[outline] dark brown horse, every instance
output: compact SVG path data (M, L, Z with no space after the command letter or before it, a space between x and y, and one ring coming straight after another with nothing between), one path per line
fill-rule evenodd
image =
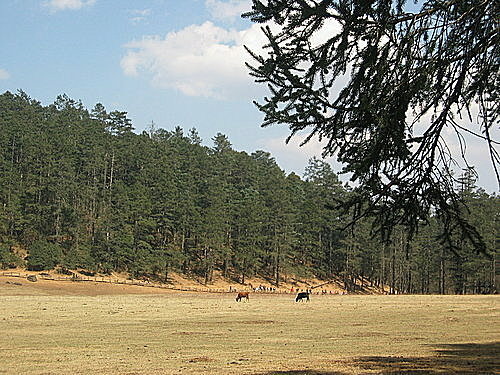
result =
M249 300L249 292L238 292L236 299L237 303L238 302L245 298L248 302Z

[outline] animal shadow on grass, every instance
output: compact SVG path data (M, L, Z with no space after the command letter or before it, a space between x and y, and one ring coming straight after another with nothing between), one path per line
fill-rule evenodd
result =
M289 370L287 371L274 371L261 374L257 374L260 375L345 375L345 373L341 372L330 371L326 371L304 370Z
M355 358L344 363L367 371L366 374L403 374L407 375L414 374L418 375L425 374L462 374L466 375L479 374L498 374L500 371L500 342L476 344L478 343L457 344L441 344L435 351L435 355L426 357L379 356L368 356ZM312 370L290 370L288 371L273 371L258 375L346 375L346 373L332 371Z
M493 342L491 343L442 344L437 347L434 356L424 357L384 357L380 356L366 357L362 357L355 359L353 364L359 367L366 369L374 370L384 374L441 374L445 373L460 374L494 374L500 372L500 342Z

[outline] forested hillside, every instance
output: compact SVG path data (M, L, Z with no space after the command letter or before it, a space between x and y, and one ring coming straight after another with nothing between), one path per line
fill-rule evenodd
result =
M233 149L229 139L224 134L215 134L211 146L204 146L195 129L184 131L179 126L171 131L155 128L137 135L125 112L108 111L98 103L90 112L81 103L61 95L52 105L43 106L23 93L13 94L6 92L0 96L0 265L4 268L17 265L39 270L57 267L80 268L101 272L126 271L135 276L154 275L166 279L171 271L202 276L209 284L215 271L244 283L247 276L259 275L270 278L278 286L284 275L329 277L341 276L349 290L360 279L384 284L404 293L494 293L499 221L499 197L475 188L472 174L466 171L458 180L457 188L470 209L463 214L481 233L488 247L487 253L479 252L455 233L446 233L451 241L443 241L439 215L435 213L412 239L403 227L393 228L391 241L382 243L371 232L371 218L366 218L347 228L353 214L334 208L351 194L350 189L342 184L329 164L312 158L302 178L293 173L287 175L267 151L255 151L251 155ZM28 256L24 260L16 249L28 249Z

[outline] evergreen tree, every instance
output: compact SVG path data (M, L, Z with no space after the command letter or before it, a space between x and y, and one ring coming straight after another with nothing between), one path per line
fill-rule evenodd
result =
M476 229L460 216L462 210L460 200L453 188L453 180L449 169L453 156L443 139L443 130L450 126L459 136L463 147L464 133L472 134L485 141L499 185L500 179L497 167L500 160L490 128L498 123L499 108L498 89L499 32L495 21L498 10L496 2L454 1L430 0L421 2L421 10L403 1L374 1L368 2L341 0L299 1L278 0L265 2L253 0L252 10L243 16L259 23L276 23L279 27L265 24L263 30L269 42L266 46L266 54L259 55L250 51L255 65L248 64L252 76L269 86L270 94L258 107L265 115L263 125L287 124L293 135L305 129L312 130L305 142L316 136L327 140L324 153L336 157L344 166L343 172L350 173L357 184L347 206L355 208L356 219L370 213L377 217L373 222L387 240L393 227L400 224L410 227L410 235L427 219L434 207L440 210L445 232L456 225L476 247L486 247ZM478 129L457 120L457 116L469 117L471 108L477 104L479 108ZM368 196L371 204L365 204Z
M195 128L186 135L180 126L171 131L153 128L138 135L124 112L109 112L99 103L89 112L79 102L61 94L52 105L44 106L24 93L0 95L0 267L24 266L25 260L18 255L28 250L27 265L32 270L50 269L60 265L67 268L83 268L101 272L124 271L135 277L149 277L168 281L171 271L200 275L210 284L216 271L242 282L255 275L271 279L278 287L287 276L334 278L343 275L347 289L355 290L368 284L389 285L394 293L490 293L496 290L499 198L476 188L473 171L467 170L457 178L457 195L464 204L459 215L478 228L486 244L485 251L464 240L458 230L445 231L446 238L438 234L444 230L438 209L426 218L427 224L412 238L404 226L395 227L389 243L381 243L371 236L371 218L365 217L350 226L353 211L337 210L336 205L358 194L340 183L336 174L326 162L313 158L307 167L304 180L294 173L285 175L269 152L257 151L250 155L234 150L227 136L219 133L214 136L212 147L203 146Z

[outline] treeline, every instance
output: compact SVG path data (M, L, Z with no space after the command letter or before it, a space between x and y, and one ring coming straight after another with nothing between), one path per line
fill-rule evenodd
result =
M287 175L268 152L256 151L251 154L234 150L228 138L220 133L214 136L212 147L204 146L195 128L186 133L179 127L171 131L153 128L137 135L125 112L108 111L98 103L90 112L80 103L62 95L52 105L43 106L22 92L15 94L7 92L0 96L0 264L3 268L19 265L35 270L49 269L58 266L103 272L126 271L136 277L145 275L166 280L171 271L202 276L207 284L211 282L215 271L241 282L253 275L268 277L277 287L286 275L305 277L314 275L322 278L341 277L347 289L352 290L367 282L390 286L392 291L407 293L490 293L495 291L499 198L476 188L470 173L465 173L458 188L471 209L463 214L479 229L488 247L487 253L480 253L456 233L447 233L455 245L440 240L441 227L436 214L411 240L404 228L393 228L391 241L381 243L371 232L371 218L366 218L350 227L351 213L335 208L351 194L350 189L341 183L329 164L315 158L310 161L303 178L293 173ZM28 257L20 256L20 249L28 249Z

